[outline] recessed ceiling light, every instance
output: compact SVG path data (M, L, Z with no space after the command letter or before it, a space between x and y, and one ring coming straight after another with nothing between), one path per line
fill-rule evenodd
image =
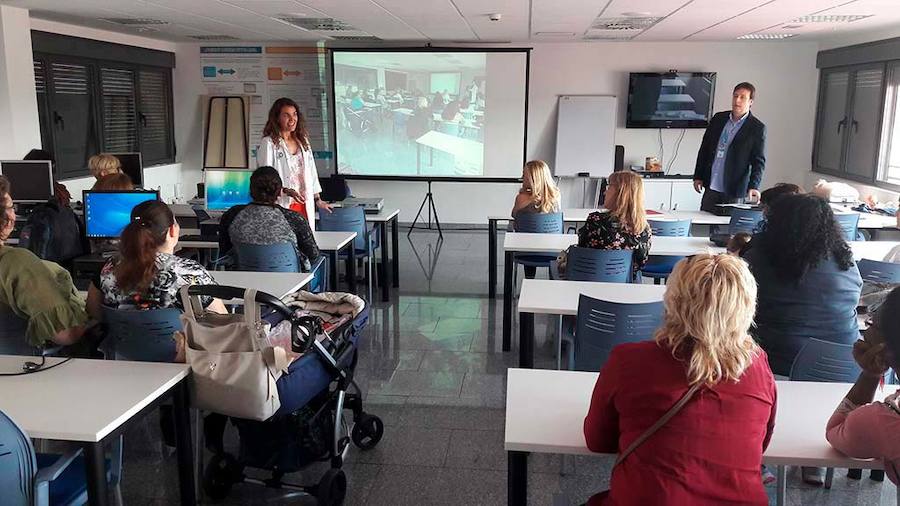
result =
M801 24L787 24L789 25L784 25L780 28L785 29L790 29L790 30L802 28L804 26Z
M573 37L576 35L575 32L553 31L539 31L534 33L535 36L556 37Z
M777 40L789 38L794 36L797 34L789 33L750 33L752 34L747 34L737 37L737 39L742 40Z
M626 17L648 17L652 15L650 12L644 11L627 11L629 12L625 12L621 13L621 16Z
M847 23L870 17L873 15L809 15L796 18L790 21L793 23Z

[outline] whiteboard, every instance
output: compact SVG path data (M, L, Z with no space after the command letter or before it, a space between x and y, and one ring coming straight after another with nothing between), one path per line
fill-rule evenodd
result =
M604 177L610 175L614 169L615 132L617 107L615 96L560 96L558 100L558 113L557 138L554 171L556 176L575 176L581 172L589 172L592 177Z

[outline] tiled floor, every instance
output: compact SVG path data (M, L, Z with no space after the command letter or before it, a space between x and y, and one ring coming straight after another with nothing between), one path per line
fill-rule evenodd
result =
M421 505L498 505L506 503L506 456L503 450L505 370L516 362L516 353L501 353L501 301L487 301L487 238L485 232L445 232L443 243L437 242L437 234L416 231L408 242L404 232L401 237L401 294L388 304L377 303L362 343L357 379L366 396L366 409L382 418L386 426L384 440L370 452L351 451L345 470L350 481L346 504L374 506ZM123 490L126 505L175 505L178 492L174 457L161 451L157 425L153 416L127 434ZM604 457L562 457L554 455L534 455L530 460L529 503L537 505L578 505L606 486L612 459ZM802 485L798 471L789 474L788 505L895 505L896 489L891 483L847 480L845 470L837 470L833 489L825 490ZM316 504L294 494L248 485L236 485L224 504ZM555 367L554 346L549 340L536 346L536 362L539 367ZM325 468L317 465L291 478L307 483L317 481ZM536 335L546 335L547 321L537 317ZM768 489L774 505L774 488Z

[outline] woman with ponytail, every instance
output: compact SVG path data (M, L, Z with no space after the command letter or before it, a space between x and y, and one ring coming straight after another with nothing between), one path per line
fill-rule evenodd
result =
M593 452L618 453L628 448L683 398L688 400L641 445L623 458L613 469L609 492L592 497L588 504L644 505L649 504L685 505L696 504L768 505L768 500L760 474L762 455L773 433L777 390L766 356L748 333L756 307L757 286L745 262L734 256L699 254L679 261L669 279L664 297L665 317L653 341L617 345L600 371L584 426L585 442Z
M170 208L162 201L148 201L135 206L131 214L131 221L122 232L119 244L119 255L104 266L98 278L94 279L89 289L87 304L88 311L97 320L102 319L102 305L118 309L139 309L146 310L181 306L177 291L184 285L216 283L207 271L195 261L173 255L180 229ZM220 300L207 298L202 301L205 308L218 313L225 313L226 309Z

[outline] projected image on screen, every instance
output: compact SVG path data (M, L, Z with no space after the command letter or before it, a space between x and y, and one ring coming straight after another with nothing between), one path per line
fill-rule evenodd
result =
M454 52L376 52L335 51L334 56L334 87L339 173L355 175L481 177L515 177L520 174L524 139L524 53ZM493 165L486 172L486 161L504 159L504 166Z
M207 169L205 173L205 185L207 209L215 211L225 211L236 205L248 204L251 200L249 190L252 171L246 170Z

